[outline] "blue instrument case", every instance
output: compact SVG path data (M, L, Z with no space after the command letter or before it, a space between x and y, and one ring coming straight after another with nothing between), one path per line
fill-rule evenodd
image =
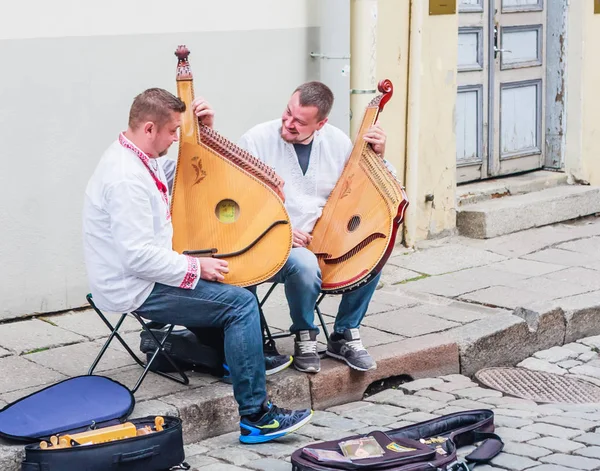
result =
M166 471L170 469L190 469L185 463L181 421L178 417L164 416L163 431L156 431L154 416L129 420L137 429L149 427L153 433L94 444L73 444L67 447L54 447L50 444L66 434L72 435L121 424L125 422L134 409L135 401L133 394L124 385L103 376L79 376L55 384L16 401L0 410L0 436L11 441L26 442L22 471L101 471L116 470L139 471ZM39 446L42 441L48 446L44 449Z

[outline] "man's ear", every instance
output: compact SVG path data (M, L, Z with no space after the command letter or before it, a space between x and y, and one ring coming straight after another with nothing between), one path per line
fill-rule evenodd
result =
M149 121L144 124L143 129L145 134L152 134L157 132L157 128L154 122Z
M317 130L321 130L324 125L328 122L328 118L325 118L317 124Z

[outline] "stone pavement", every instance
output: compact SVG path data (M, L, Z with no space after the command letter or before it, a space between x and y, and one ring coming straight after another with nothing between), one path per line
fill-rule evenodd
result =
M351 371L345 364L329 359L324 360L321 374L308 376L289 369L268 379L269 391L275 402L288 407L312 407L319 410L359 400L370 385L391 377L415 379L461 373L469 377L484 366L515 365L536 352L600 333L600 218L592 217L571 222L542 227L487 240L477 240L455 237L424 243L416 250L397 248L384 270L381 285L376 292L361 330L364 343L379 364L377 370L364 374ZM109 331L89 308L70 312L1 320L0 333L0 407L36 390L71 376L85 374ZM135 416L171 413L183 418L186 444L237 429L236 408L230 387L207 375L192 373L190 386L183 386L150 374L136 394ZM140 371L120 346L115 342L96 371L132 387ZM278 286L265 308L268 321L275 331L287 330L290 322L282 288ZM18 459L21 447L5 447L0 442L0 469L14 469L5 464ZM322 305L328 325L332 326L340 297L326 297ZM126 338L134 347L139 341L139 328L132 318L125 324ZM292 352L292 338L277 341L282 352ZM258 291L264 293L266 286L261 286Z
M207 471L234 471L239 470L290 471L289 455L296 449L317 441L334 439L375 430L389 430L452 413L473 409L493 409L495 416L496 432L505 442L504 450L490 464L475 467L476 471L506 470L553 471L600 470L600 404L537 404L533 401L507 396L497 391L480 386L464 375L456 374L404 383L395 389L388 389L360 401L350 403L315 412L314 420L294 434L272 443L251 446L241 445L235 432L188 445L186 449L187 460L193 469ZM600 336L581 339L576 343L537 352L519 365L531 369L552 370L560 374L580 377L585 372L588 380L600 385ZM471 452L475 447L465 447L459 450L461 457Z

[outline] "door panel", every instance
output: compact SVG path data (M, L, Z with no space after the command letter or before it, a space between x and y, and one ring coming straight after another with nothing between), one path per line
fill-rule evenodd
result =
M458 68L458 83L456 113L457 161L457 177L459 182L480 179L482 174L487 172L487 163L485 147L487 132L487 89L488 59L487 16L488 0L459 0Z
M545 71L544 48L546 23L543 0L459 0L458 91L456 113L457 161L457 178L459 183L540 168L543 163L544 122L543 101L545 90Z

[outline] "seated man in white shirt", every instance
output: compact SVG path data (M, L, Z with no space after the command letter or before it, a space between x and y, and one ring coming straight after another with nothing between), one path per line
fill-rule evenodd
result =
M239 407L240 421L240 441L244 443L266 442L295 431L311 419L311 409L292 411L276 407L267 399L262 337L256 298L245 289L220 283L229 269L226 261L210 258L200 259L180 254L172 250L172 228L169 206L169 195L164 171L157 161L178 138L178 132L185 103L164 89L148 89L136 97L131 107L128 128L104 153L86 188L83 215L84 250L89 281L94 300L100 309L119 312L136 312L144 318L161 323L169 323L186 326L191 330L210 327L223 329L225 338L225 356L231 372L234 394ZM206 125L212 126L214 113L205 104L199 112Z
M294 365L300 371L315 373L320 371L320 360L317 350L318 329L314 323L314 308L321 289L321 275L315 255L306 248L310 243L312 230L329 196L341 174L352 149L352 141L341 130L327 123L327 119L333 104L333 93L325 84L318 82L309 82L298 87L292 95L281 118L255 126L243 135L239 145L274 169L285 181L285 205L293 225L293 248L287 262L273 280L284 285L292 322L290 331L296 335L295 342ZM326 354L342 360L355 370L366 371L376 368L376 363L363 346L358 330L380 278L380 274L367 284L352 292L343 294ZM383 156L385 150L386 136L377 123L364 136L378 155ZM195 100L193 106L196 113L201 113L201 101ZM388 163L388 167L395 174L394 170Z

